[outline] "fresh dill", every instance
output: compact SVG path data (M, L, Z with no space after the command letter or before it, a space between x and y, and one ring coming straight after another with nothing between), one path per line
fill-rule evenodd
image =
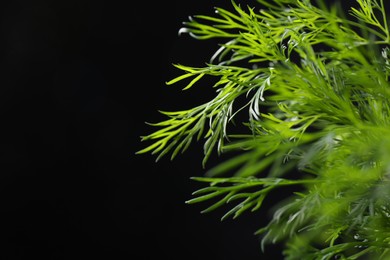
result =
M216 95L209 101L198 106L178 111L161 111L167 120L150 124L156 131L141 137L142 142L152 142L136 153L148 153L157 155L157 161L168 154L172 159L186 150L195 141L204 141L204 167L213 153L234 155L206 171L204 177L193 177L195 181L203 182L205 187L193 193L194 197L188 200L188 204L215 201L204 213L220 207L231 207L221 219L240 216L243 212L261 210L263 201L273 192L293 187L297 190L276 206L273 217L266 226L259 228L254 234L261 236L263 249L270 243L283 243L283 259L357 259L364 256L373 259L390 259L390 112L390 33L384 0L356 0L356 5L345 11L339 3L328 5L321 1L299 0L257 0L261 8L241 5L232 0L231 10L215 7L215 16L195 15L185 22L179 32L200 40L217 39L221 42L217 51L203 67L174 64L183 74L167 82L168 85L179 85L188 92L207 76L217 80L213 87ZM231 127L240 124L239 133Z

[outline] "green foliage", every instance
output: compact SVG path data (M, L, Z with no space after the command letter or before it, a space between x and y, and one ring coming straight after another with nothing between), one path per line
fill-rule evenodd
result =
M262 236L263 249L270 243L284 243L284 259L357 259L363 257L374 259L390 259L390 235L390 63L390 34L383 0L356 0L356 5L346 12L337 4L328 6L322 2L313 3L308 0L257 0L264 9L241 6L233 1L231 10L217 8L214 16L197 15L188 20L180 31L200 40L216 38L223 42L210 61L200 68L179 64L173 65L184 73L180 76L169 81L168 85L181 84L187 92L205 77L215 78L215 96L208 102L184 111L162 112L168 119L151 125L159 129L141 139L152 143L137 153L158 154L157 160L170 153L172 159L188 148L193 141L204 141L204 167L212 153L233 155L206 172L204 177L193 177L194 181L204 182L206 187L194 192L188 204L215 201L204 212L235 204L222 218L237 217L243 213L261 209L263 201L273 192L296 189L278 204L269 223L254 233Z

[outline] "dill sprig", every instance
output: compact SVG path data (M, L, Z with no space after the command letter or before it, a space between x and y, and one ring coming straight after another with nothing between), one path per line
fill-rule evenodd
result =
M221 42L217 50L203 68L174 64L183 74L167 82L168 85L181 85L183 90L189 91L206 77L215 78L215 96L208 102L186 110L160 112L168 118L158 123L149 124L159 129L140 139L152 143L137 153L157 154L157 160L168 154L173 158L188 148L193 141L204 141L204 168L213 152L233 155L207 171L204 177L193 177L194 181L204 182L207 186L194 192L188 204L212 200L216 202L202 212L209 212L220 207L234 204L221 219L240 216L243 212L260 210L264 200L272 193L288 187L296 189L276 206L272 218L266 226L260 228L254 234L262 236L263 249L270 243L284 243L284 259L352 259L367 256L377 259L388 259L390 244L390 88L389 81L390 37L384 0L356 0L357 5L346 12L337 4L329 6L320 1L313 3L308 0L257 0L262 9L249 6L243 7L232 0L232 10L216 7L214 16L196 15L185 22L179 32L200 40L217 39Z

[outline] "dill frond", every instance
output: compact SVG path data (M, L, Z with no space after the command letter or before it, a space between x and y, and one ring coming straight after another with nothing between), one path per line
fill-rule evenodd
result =
M244 7L232 0L231 10L216 7L214 16L196 15L185 22L179 32L200 40L217 39L221 42L216 52L202 68L177 64L173 65L183 73L170 81L167 85L178 85L190 92L205 76L215 78L215 95L209 102L181 111L160 111L168 118L164 121L150 124L158 130L140 138L152 143L137 153L157 154L157 160L168 154L173 158L188 148L194 140L204 142L204 167L212 153L234 155L207 171L204 177L194 177L193 180L205 183L205 187L194 192L188 204L214 200L214 204L203 211L208 212L220 207L234 205L222 218L237 217L244 212L262 209L262 203L271 193L292 187L297 189L275 207L272 220L254 233L262 237L263 250L269 243L284 243L284 259L357 259L364 256L374 259L388 259L390 243L390 123L389 45L390 39L384 0L356 0L357 5L346 12L337 4L327 7L324 3L305 0L258 0L259 8L248 6ZM237 123L241 124L239 132L232 130Z

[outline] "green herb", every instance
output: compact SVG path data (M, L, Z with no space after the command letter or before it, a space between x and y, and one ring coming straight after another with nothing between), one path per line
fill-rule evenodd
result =
M254 233L261 236L263 250L270 243L284 244L284 259L357 259L361 257L372 259L390 259L390 86L389 82L390 64L390 33L383 0L356 0L356 6L345 11L338 2L330 6L320 1L314 3L308 0L256 0L264 9L247 6L243 7L232 0L232 10L217 8L214 16L197 15L186 21L179 33L187 33L198 40L218 39L221 43L214 56L202 67L174 64L183 73L166 84L182 86L188 92L206 77L216 79L214 96L210 101L187 110L161 113L168 119L151 125L158 129L140 139L151 143L137 153L157 154L157 160L169 154L172 159L184 151L195 141L204 141L204 168L213 153L231 155L214 167L206 171L204 177L194 177L193 180L204 183L205 187L194 192L188 204L215 201L204 213L220 207L230 207L222 218L236 218L243 213L262 209L262 204L272 193L295 190L277 204L269 223Z

